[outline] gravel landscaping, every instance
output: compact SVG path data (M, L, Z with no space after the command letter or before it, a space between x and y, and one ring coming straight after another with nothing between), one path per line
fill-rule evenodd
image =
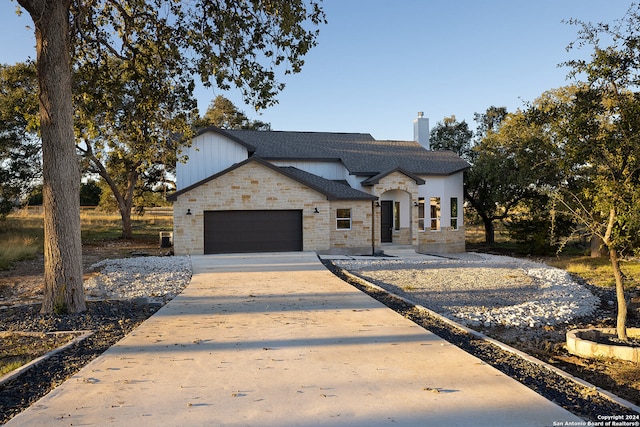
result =
M189 283L192 274L190 258L185 256L160 257L156 256L115 259L106 259L93 264L89 267L100 272L85 281L84 285L88 300L121 299L146 298L149 302L164 303L176 296Z
M580 318L593 316L603 297L607 306L609 295L594 295L589 288L578 283L562 271L531 261L481 254L462 254L451 258L420 258L412 259L374 258L343 260L324 263L340 276L346 269L385 289L470 326L496 327L515 332L515 336L527 337L527 332L551 330ZM94 335L47 360L19 377L0 386L0 425L30 405L119 340L181 291L189 283L191 272L189 257L142 257L102 261L91 266L91 277L86 280L88 307L85 313L60 317L39 314L39 304L26 304L6 298L0 308L0 320L4 330L45 332L60 330L95 330ZM630 414L634 412L598 394L594 389L581 386L546 369L442 322L410 304L378 289L370 288L357 280L348 279L351 284L366 292L413 321L497 368L586 420L597 421L599 416Z
M341 278L417 324L432 332L527 386L541 395L587 421L598 423L604 415L637 417L638 413L598 392L594 387L584 385L572 380L568 376L547 368L544 364L531 361L453 325L409 302L415 302L425 307L430 306L441 307L443 312L448 312L448 308L443 308L437 302L447 301L438 291L434 292L436 303L428 303L428 288L439 288L440 284L412 272L399 273L406 279L404 286L392 285L379 279L399 278L394 274L377 274L377 283L372 287L369 280L363 280L352 273L379 271L402 271L401 265L414 266L421 265L425 268L424 261L388 259L371 259L350 261L326 261L324 265ZM455 282L454 288L462 294L469 293L469 287L479 291L478 285L483 277L486 291L490 294L495 292L496 283L501 281L499 274L485 274L494 268L500 271L505 265L501 263L485 264L474 273L472 268L461 272L454 267L458 262L444 263L452 267L443 267L439 260L434 262L444 268L453 268L450 273L459 280L465 276L467 283ZM535 340L543 329L538 326L509 327L521 338ZM497 306L510 307L509 303L521 300L524 296L513 298L499 298ZM593 313L593 309L583 310L578 306L573 306L571 314L567 314L567 319L579 314ZM546 304L547 309L557 308L554 298L539 298L538 303ZM496 262L499 258L511 265L521 264L520 260L502 257L489 257ZM531 296L550 295L542 290L533 290ZM478 302L477 292L471 292L470 299ZM449 292L455 300L457 293L448 286ZM521 283L517 280L514 284L517 294ZM498 285L504 292L508 292L508 287ZM354 270L347 273L345 267L350 267ZM572 292L579 291L571 285ZM403 300L392 294L408 299ZM543 265L542 269L552 269ZM589 304L594 302L587 298Z
M564 271L535 262L496 255L466 253L444 258L431 257L403 259L381 258L366 260L336 260L336 265L396 294L407 297L426 307L466 325L490 327L498 325L506 327L531 328L567 323L574 318L592 315L601 301L586 288L575 281Z

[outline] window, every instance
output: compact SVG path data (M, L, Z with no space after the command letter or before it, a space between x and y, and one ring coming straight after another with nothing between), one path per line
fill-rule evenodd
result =
M420 197L418 200L418 226L419 230L424 230L425 228L425 202L424 198Z
M451 224L450 224L452 229L457 230L458 228L458 200L455 196L450 199L451 204L450 205L450 212Z
M440 197L432 197L430 200L430 230L440 230Z
M396 201L395 203L394 201L394 209L393 213L394 217L394 230L399 231L400 229L400 202Z
M338 230L351 230L351 209L337 209L337 222L336 222Z

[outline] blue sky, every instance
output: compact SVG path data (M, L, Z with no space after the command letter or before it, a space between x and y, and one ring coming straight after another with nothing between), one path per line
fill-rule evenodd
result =
M558 64L569 59L589 54L588 50L566 52L566 46L575 39L578 28L564 23L563 19L575 18L593 22L610 22L623 17L632 1L617 0L542 0L532 1L510 0L325 0L323 4L329 24L322 26L318 46L308 54L302 73L284 78L287 86L278 98L279 104L257 114L251 107L243 104L239 91L223 92L217 89L199 88L196 94L202 114L216 95L221 94L229 98L251 118L271 123L273 130L356 132L370 133L377 139L412 140L412 120L423 110L432 125L453 114L475 129L474 113L483 112L490 106L504 106L512 112L541 95L544 91L568 84L566 68L559 68ZM28 15L15 16L16 1L0 0L0 62L9 64L35 57L34 42Z

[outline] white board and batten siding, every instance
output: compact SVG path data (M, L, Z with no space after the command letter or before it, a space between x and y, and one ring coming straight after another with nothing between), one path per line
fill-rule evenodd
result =
M330 180L347 180L349 175L348 171L342 163L338 161L320 161L280 160L275 160L270 162L279 167L285 167L290 166L321 177Z
M193 138L191 146L183 148L183 154L187 156L187 162L178 162L176 168L176 178L177 190L187 187L221 171L248 158L248 151L245 147L219 134L212 132L208 132Z

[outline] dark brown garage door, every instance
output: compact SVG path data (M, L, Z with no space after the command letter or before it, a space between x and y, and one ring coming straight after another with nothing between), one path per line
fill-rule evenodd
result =
M227 253L271 252L302 251L302 210L257 210L255 211L204 211L204 254Z

